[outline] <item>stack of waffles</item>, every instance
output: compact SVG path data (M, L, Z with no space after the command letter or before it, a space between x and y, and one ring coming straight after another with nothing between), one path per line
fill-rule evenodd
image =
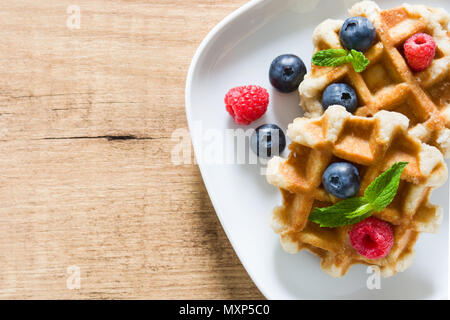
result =
M421 232L437 232L442 219L442 209L429 203L431 191L445 183L448 173L444 158L450 156L450 90L449 86L450 44L448 28L449 16L444 10L418 6L404 5L398 8L382 11L372 1L364 1L355 5L350 11L351 16L364 16L373 23L377 32L377 41L365 54L371 63L363 73L356 73L350 64L337 67L322 67L314 66L300 86L301 102L307 117L295 119L288 127L288 135L292 141L288 160L277 157L270 159L267 172L267 181L281 190L283 204L273 210L272 227L281 237L282 246L287 252L294 253L306 248L322 259L322 270L335 277L343 276L353 264L378 265L383 276L390 276L407 268L412 262L416 240ZM330 164L339 161L351 162L358 168L361 178L360 196L374 179L396 162L409 162L402 175L399 189L393 201L385 210L374 214L376 218L389 222L394 229L394 244L388 255L379 259L369 259L361 255L351 246L348 234L351 226L324 228L307 219L315 207L328 207L340 201L325 190L321 182L323 172ZM403 56L402 45L409 37L418 32L424 32L433 36L437 46L435 58L430 67L424 71L416 73L410 70ZM331 106L325 111L320 102L323 90L329 85L336 82L346 82L355 88L361 105L353 115L340 106ZM332 48L342 48L338 33L344 21L326 20L316 28L313 38L316 52Z

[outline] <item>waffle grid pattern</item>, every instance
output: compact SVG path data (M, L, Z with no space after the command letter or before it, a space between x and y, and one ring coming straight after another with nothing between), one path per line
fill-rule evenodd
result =
M364 16L372 21L377 31L377 41L365 54L371 62L368 68L361 73L356 73L350 65L343 65L339 67L320 67L313 65L311 71L300 86L301 103L308 117L318 117L324 112L320 101L323 90L330 84L336 82L344 82L349 84L356 90L361 106L356 110L356 115L372 117L379 110L384 110L400 112L410 119L410 133L428 144L438 147L446 158L450 157L450 40L448 28L449 16L443 9L433 9L423 6L411 6L407 5L389 10L381 11L373 1L364 1L355 5L350 11L351 16ZM437 46L436 56L431 66L424 71L416 73L410 70L403 55L402 45L409 37L418 32L428 33L435 39ZM338 34L343 21L337 20L326 20L316 28L313 37L315 52L331 48L342 48Z
M290 156L285 160L276 156L268 162L267 179L269 183L280 188L283 200L283 205L274 209L272 219L272 227L276 233L280 234L282 246L287 252L294 253L306 248L322 258L322 270L335 277L343 276L351 265L358 263L379 266L383 276L389 276L408 267L412 263L414 245L420 232L436 232L442 220L442 211L439 207L431 205L428 200L432 190L444 183L447 177L447 167L439 150L423 143L408 134L409 119L399 113L380 111L370 118L351 115L341 106L331 106L321 117L312 119L304 118L295 119L288 129L288 135L293 142L290 146ZM334 228L321 228L315 223L308 221L309 214L313 208L331 205L339 200L325 191L321 184L321 177L328 164L339 160L350 161L358 167L361 177L360 195L375 178L394 163L400 161L410 162L402 175L399 190L393 202L383 211L374 215L393 224L395 243L390 253L384 259L372 260L362 257L351 247L348 237L349 226Z

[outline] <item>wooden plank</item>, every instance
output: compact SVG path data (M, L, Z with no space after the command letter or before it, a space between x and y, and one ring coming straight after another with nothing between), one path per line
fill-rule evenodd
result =
M262 298L235 255L215 215L197 167L193 165L174 166L170 161L170 152L175 143L170 136L175 129L187 127L184 109L184 87L188 66L197 46L210 29L224 17L243 4L243 0L214 1L204 0L185 1L165 0L130 1L82 0L76 2L81 11L80 29L68 29L66 22L71 1L4 0L0 13L0 138L0 236L0 298L32 298L165 299L199 298L227 299ZM80 289L69 290L67 286L69 266L79 267L81 278Z

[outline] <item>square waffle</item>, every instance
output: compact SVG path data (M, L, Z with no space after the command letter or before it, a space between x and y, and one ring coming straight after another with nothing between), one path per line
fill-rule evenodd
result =
M363 1L354 5L350 10L350 16L364 16L372 22L376 29L377 35L375 43L365 54L371 62L365 71L358 73L348 64L337 67L321 67L312 65L311 71L300 85L301 105L305 109L307 117L318 117L324 112L321 103L322 92L330 84L336 82L345 82L352 86L357 93L360 106L354 114L369 117L381 110L400 112L410 119L410 133L424 142L437 147L446 158L450 158L450 34L448 27L450 16L444 9L431 8L421 5L411 5L405 4L400 7L382 11L373 1ZM436 54L431 66L421 72L413 72L408 66L403 54L403 44L409 37L420 32L427 33L433 37L436 43ZM339 31L344 21L327 19L316 28L313 35L314 51L342 48L339 38Z
M442 219L442 209L429 203L429 197L433 189L443 184L447 178L447 168L442 155L439 150L420 141L408 133L409 119L400 113L384 111L380 111L370 118L352 115L341 106L330 106L321 117L311 119L298 117L288 128L288 135L292 141L288 159L274 157L268 162L267 181L281 190L283 201L283 205L274 209L272 219L272 227L276 233L280 234L283 248L290 253L294 253L305 248L322 258L321 268L327 273L335 277L343 276L352 264L379 265L382 276L390 276L407 268L412 262L413 248L420 232L437 232ZM316 207L326 207L338 202L337 198L326 192L321 183L322 174L331 163L344 160L357 165L361 178L361 187L357 196L361 196L369 184L380 174L386 170L395 162L405 161L409 163L402 174L398 192L392 203L384 210L373 215L392 224L394 232L394 244L389 254L381 259L371 260L360 255L351 247L348 235L351 226L332 228L323 228L308 220L310 212Z

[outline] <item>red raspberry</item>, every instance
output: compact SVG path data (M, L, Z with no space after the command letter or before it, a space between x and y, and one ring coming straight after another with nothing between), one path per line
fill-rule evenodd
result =
M259 86L251 85L247 86L236 87L232 89L226 94L225 99L226 109L237 123L241 125L248 125L252 122L258 119L266 112L269 101L269 95L266 89Z
M393 245L394 237L392 226L386 222L373 217L370 217L354 225L349 234L351 244L356 251L361 255L370 259L377 259L385 257L390 251Z
M434 58L436 49L436 44L434 40L430 35L423 33L417 33L409 38L404 44L404 53L407 61L410 67L414 71L421 71L425 70L429 66L430 66Z

